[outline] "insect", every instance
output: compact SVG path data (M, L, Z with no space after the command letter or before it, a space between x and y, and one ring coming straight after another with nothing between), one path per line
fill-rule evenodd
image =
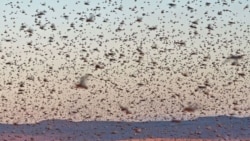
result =
M86 83L89 76L92 76L92 74L88 74L84 75L84 76L80 78L80 81L77 85L76 83L76 88L81 88L88 89L88 87Z

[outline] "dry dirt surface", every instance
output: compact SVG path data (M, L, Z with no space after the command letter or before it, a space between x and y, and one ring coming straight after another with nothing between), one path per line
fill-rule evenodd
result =
M174 121L159 121L137 122L97 121L89 121L75 122L67 120L47 120L38 122L35 124L0 124L0 141L48 141L118 141L143 141L141 140L151 141L155 140L172 141L176 140L205 141L211 140L216 141L250 141L250 118L248 117L243 118L223 116L218 116L216 117L202 117L197 119L186 121L172 120Z
M183 138L179 139L167 139L159 138L156 138L152 139L139 139L125 140L119 140L122 141L250 141L250 139L187 139Z

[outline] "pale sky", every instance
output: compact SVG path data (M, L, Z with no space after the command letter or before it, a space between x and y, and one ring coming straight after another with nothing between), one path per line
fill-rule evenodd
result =
M173 118L187 119L202 116L225 115L250 116L250 98L249 94L250 72L249 54L250 50L250 0L232 1L179 1L157 0L153 1L137 0L111 1L105 0L85 1L64 1L60 0L28 1L1 0L0 10L1 59L0 64L0 92L2 103L0 110L0 122L34 122L50 118L80 120L128 120L132 121L151 120L169 120ZM89 89L76 89L74 85L79 82L81 77L90 72L94 76L89 78ZM183 112L183 107L194 106L197 110L191 113ZM236 60L230 59L230 54L237 55L244 55L242 59ZM133 114L127 114L121 110L121 106L127 107ZM92 13L94 17L93 22L86 21ZM26 80L32 76L35 80ZM102 69L95 68L98 64ZM23 88L19 85L24 82ZM199 87L205 85L205 89ZM29 36L29 31L33 32Z

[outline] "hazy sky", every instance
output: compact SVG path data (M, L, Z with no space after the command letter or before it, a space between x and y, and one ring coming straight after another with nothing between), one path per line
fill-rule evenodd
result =
M177 39L182 38L187 39L189 36L188 32L191 31L189 27L192 21L198 20L200 25L196 27L199 33L206 33L205 27L209 24L217 28L213 33L218 33L227 32L232 29L242 26L242 29L248 27L250 22L248 16L249 12L249 8L243 9L249 4L249 0L233 1L223 4L223 1L208 1L212 4L208 6L205 5L206 1L158 1L136 1L132 0L122 1L115 1L107 2L102 0L90 1L89 5L85 5L83 1L75 1L73 2L61 1L7 1L3 0L1 7L1 19L1 33L7 30L9 34L3 34L2 38L8 38L8 36L15 38L19 42L25 41L23 32L19 32L23 22L28 28L32 28L36 33L43 34L43 36L56 36L59 30L61 34L66 34L73 38L83 33L81 32L67 31L71 23L74 23L76 28L84 31L85 35L90 38L100 34L105 34L105 37L111 38L115 36L125 34L129 35L136 31L141 33L136 36L141 37L145 37L145 32L140 32L142 30L149 26L157 26L159 29L164 30L165 34L174 35L178 34L178 30L183 31ZM45 26L45 29L49 29L51 23L55 24L57 31L45 30L40 30L38 25L37 27L35 21L36 17L38 22ZM90 23L84 22L90 13L95 15L100 14L100 17L95 16L95 23ZM114 34L109 33L117 28L123 20L125 24L121 26L124 31ZM143 17L143 22L139 24L135 23L136 17ZM37 18L36 14L43 11L46 11L44 15L39 18ZM176 3L176 7L169 8L169 3ZM231 26L227 25L229 21L238 23ZM63 15L68 15L68 20L63 19ZM106 23L101 22L106 18L110 21ZM28 39L33 39L38 36L34 34L34 37ZM170 33L175 29L177 33ZM194 9L188 10L188 6ZM96 29L99 25L102 29ZM118 10L119 6L123 9ZM221 11L222 15L217 14ZM84 18L84 20L79 20L80 18ZM17 36L21 34L21 38ZM154 36L154 33L150 35Z
M47 0L43 1L33 0L16 1L12 0L2 0L0 7L1 60L0 65L0 92L2 103L0 110L0 122L32 122L52 118L57 118L79 120L168 120L174 118L190 118L200 116L231 114L239 116L250 116L250 98L249 94L250 72L249 56L250 50L250 0L230 1L213 0L208 1L142 0L127 0L121 1L107 0L79 1ZM93 74L88 83L89 89L76 89L75 84L79 82L80 77L88 73ZM197 110L193 113L183 112L183 107L194 106ZM242 59L236 60L230 59L230 54L239 55L245 55ZM133 114L125 114L121 106L127 107ZM92 22L86 22L92 14L94 18ZM34 80L27 79L34 76Z

